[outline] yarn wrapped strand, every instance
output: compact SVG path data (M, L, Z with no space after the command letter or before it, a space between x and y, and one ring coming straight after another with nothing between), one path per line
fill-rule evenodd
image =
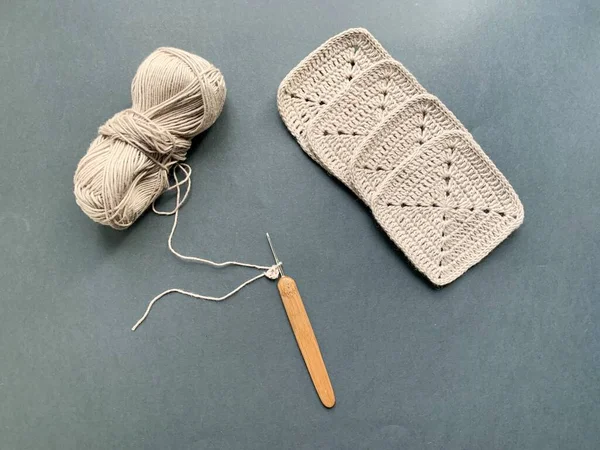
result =
M131 87L132 107L118 113L99 128L99 133L78 165L74 178L74 192L78 206L94 221L118 229L126 229L169 187L168 174L171 169L184 161L191 144L191 139L211 126L220 115L225 101L226 91L225 81L219 69L201 57L175 48L161 47L149 55L138 68Z

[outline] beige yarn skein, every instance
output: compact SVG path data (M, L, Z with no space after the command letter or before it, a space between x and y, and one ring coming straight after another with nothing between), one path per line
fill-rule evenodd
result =
M132 107L118 113L99 128L99 135L91 144L85 156L80 160L74 176L74 192L77 203L92 220L117 229L127 229L168 187L168 173L171 168L185 160L192 138L211 126L221 113L226 95L226 86L221 72L209 62L200 57L178 49L162 47L150 54L139 67L131 85Z

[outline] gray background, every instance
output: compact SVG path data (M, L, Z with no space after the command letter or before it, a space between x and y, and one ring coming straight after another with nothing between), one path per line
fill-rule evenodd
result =
M600 445L600 294L599 113L600 11L597 1L441 1L318 2L158 0L89 2L5 1L0 8L1 177L0 182L0 449L9 449L597 449ZM515 187L526 208L525 224L480 264L446 288L435 289L413 271L357 198L305 156L279 119L275 98L279 82L301 59L329 37L351 26L364 26L458 116ZM72 173L102 122L130 104L129 85L137 67L146 55L160 45L176 46L206 57L223 71L229 90L224 114L202 138L195 140L188 162L194 167L193 194L183 210L175 245L184 252L220 260L233 258L265 265L272 261L263 232L270 231L288 272L297 279L339 398L334 410L323 409L315 395L273 283L263 279L226 302L216 304L173 295L161 301L138 332L129 331L153 296L169 286L220 295L256 273L245 269L220 270L182 263L167 253L166 238L172 220L146 213L129 231L119 232L93 224L76 206L72 192Z

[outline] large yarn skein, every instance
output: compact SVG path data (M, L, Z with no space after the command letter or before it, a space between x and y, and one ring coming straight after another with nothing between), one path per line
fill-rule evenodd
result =
M79 162L74 178L74 192L78 206L93 220L116 229L126 229L169 187L168 172L175 165L185 160L192 138L211 126L221 113L226 95L225 83L221 72L209 62L200 57L178 49L162 47L156 50L145 59L139 67L131 85L132 107L118 113L99 128L99 135L91 144L86 154Z

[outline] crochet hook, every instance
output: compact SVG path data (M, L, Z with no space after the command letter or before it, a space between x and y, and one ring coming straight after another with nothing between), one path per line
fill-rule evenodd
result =
M280 276L277 285L281 299L299 348L316 391L323 405L328 408L332 408L335 404L335 395L317 340L307 314L295 280L284 274L282 264L275 253L271 239L267 232L266 236L275 261L279 268Z

